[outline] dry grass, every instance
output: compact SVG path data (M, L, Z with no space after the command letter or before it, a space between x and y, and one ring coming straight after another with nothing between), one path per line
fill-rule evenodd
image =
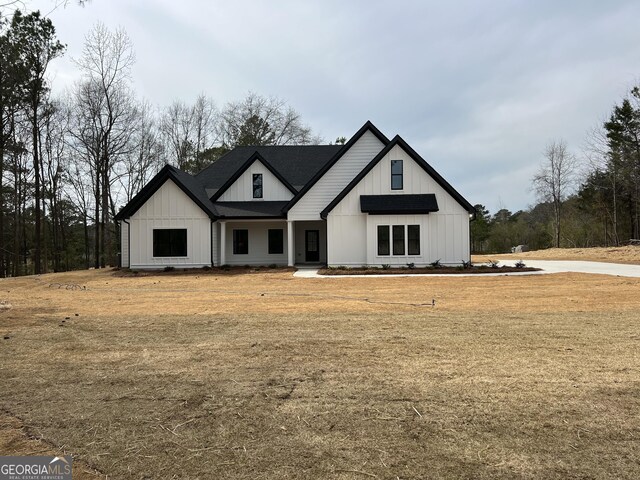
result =
M640 246L622 246L618 247L571 248L552 248L515 254L473 255L473 262L481 262L496 258L514 259L561 260L575 260L605 262L631 264L640 264Z
M640 376L638 368L640 279L573 274L520 277L294 279L290 273L256 273L248 275L152 275L139 278L115 276L109 272L78 272L3 280L1 298L13 306L0 314L0 346L0 407L23 420L26 432L74 454L111 478L445 478L636 478L640 463ZM1 439L17 428L0 429Z

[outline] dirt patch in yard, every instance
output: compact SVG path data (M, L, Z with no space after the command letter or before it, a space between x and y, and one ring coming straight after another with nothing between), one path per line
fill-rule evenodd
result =
M497 274L518 273L540 271L540 268L501 266L497 265L494 267L486 265L477 265L479 266L459 267L451 267L443 266L439 267L397 268L356 268L348 268L332 267L319 269L318 273L321 275L419 275L455 275L486 274L488 273Z
M622 246L618 247L569 248L553 248L542 250L532 251L514 254L504 254L476 255L472 256L472 260L477 263L486 262L495 258L518 260L522 259L551 260L572 260L632 264L640 265L640 246Z
M0 314L0 406L54 449L61 448L113 478L480 478L629 478L635 478L638 470L640 423L640 371L637 360L639 341L640 279L578 274L539 275L523 277L439 277L299 279L286 272L256 273L249 275L149 275L141 278L121 277L105 270L0 280L0 298L13 306ZM25 432L10 424L3 430Z

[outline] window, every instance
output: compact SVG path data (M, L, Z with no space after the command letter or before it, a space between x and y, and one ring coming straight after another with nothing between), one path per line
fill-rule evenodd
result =
M390 246L389 225L377 225L378 250L378 256L386 256L390 255Z
M244 254L248 254L248 230L244 229L233 229L233 254L236 255Z
M268 229L268 254L283 254L283 229Z
M253 198L263 198L263 175L261 174L253 174Z
M403 160L391 160L391 190L403 190Z
M405 225L395 225L392 227L393 239L393 255L405 255Z
M153 229L153 257L187 257L187 229Z
M420 255L420 225L407 225L408 249L408 255Z

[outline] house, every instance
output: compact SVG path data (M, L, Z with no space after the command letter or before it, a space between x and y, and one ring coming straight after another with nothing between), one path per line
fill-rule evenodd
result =
M237 147L194 176L167 165L120 211L116 218L121 228L121 263L123 267L150 269L171 266L182 268L225 265L271 265L320 264L353 266L372 265L425 265L438 260L443 264L459 264L470 259L469 223L474 213L474 207L466 200L399 136L390 140L368 121L346 144L338 145Z

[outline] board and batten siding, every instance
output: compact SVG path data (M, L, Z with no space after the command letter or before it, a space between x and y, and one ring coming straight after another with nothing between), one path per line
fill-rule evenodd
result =
M327 216L327 229L329 250L328 265L405 265L410 262L419 265L426 265L437 260L444 264L459 264L470 259L469 230L469 213L407 154L400 146L396 146L357 184ZM426 194L435 193L440 211L422 215L368 215L360 211L360 195L373 195ZM377 256L377 225L420 225L420 256ZM403 190L391 190L391 160L403 160Z
M216 200L221 201L289 201L294 195L261 161L257 160ZM263 174L263 199L253 199L253 174Z
M128 221L130 225L130 268L162 268L166 266L173 266L181 268L187 268L207 266L211 266L211 220L204 211L169 178L145 203ZM183 228L187 230L187 257L153 257L153 230L161 228Z
M120 243L120 256L121 254L120 263L120 267L125 268L129 268L129 225L122 220L119 222L120 226L120 234L121 238Z
M287 235L287 223L283 221L227 221L225 227L225 264L232 265L268 265L272 264L281 265L287 265L287 254L288 250ZM278 229L283 230L283 252L280 254L268 254L268 229ZM233 254L233 230L237 229L248 230L248 254Z
M355 143L311 188L288 212L288 219L297 221L302 220L320 220L320 213L385 146L371 131L367 131Z

